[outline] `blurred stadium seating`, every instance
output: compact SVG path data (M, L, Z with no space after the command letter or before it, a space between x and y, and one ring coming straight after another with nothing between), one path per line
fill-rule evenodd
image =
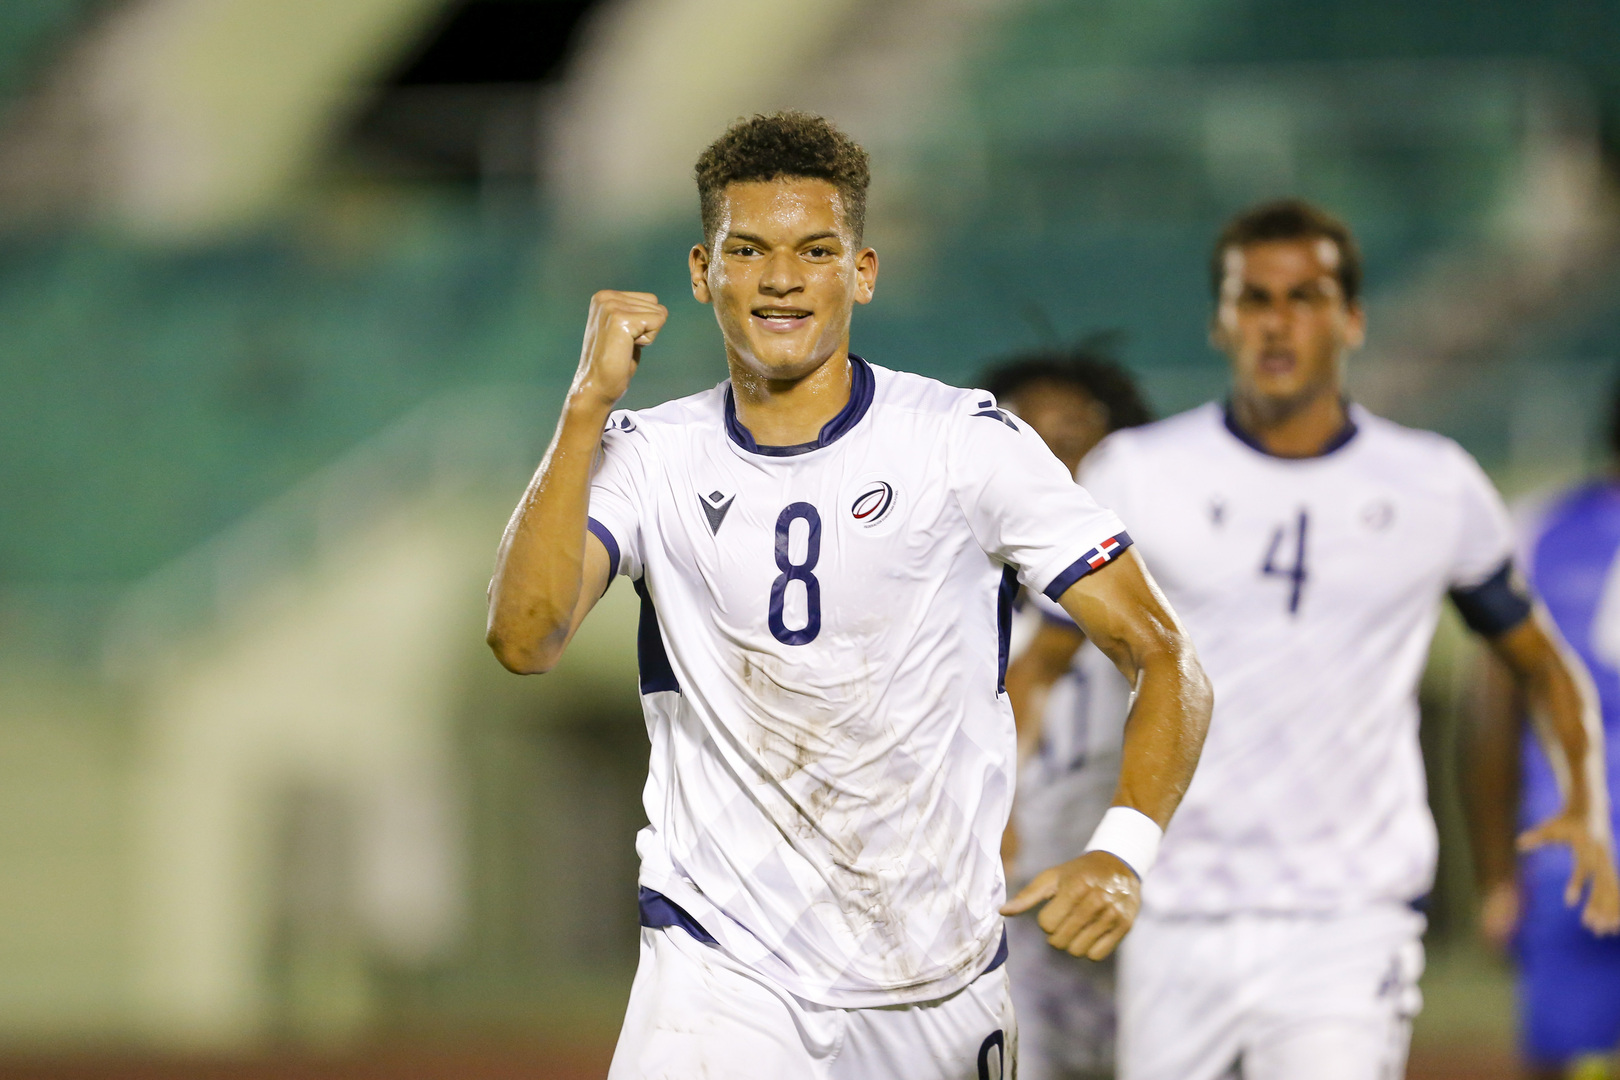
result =
M695 214L654 189L597 206L590 155L571 152L630 31L731 10L676 1L352 4L376 13L308 113L310 160L206 228L179 225L183 199L137 221L141 203L75 195L110 180L63 94L145 39L118 27L186 19L182 0L15 0L0 6L0 82L12 119L1 128L0 342L0 1043L24 1055L8 1076L104 1075L130 1046L238 1057L276 1046L319 1057L389 1040L553 1040L589 1068L612 1035L635 955L632 851L643 750L622 588L564 671L543 681L508 679L480 652L480 595L495 537L545 438L572 368L586 297L607 284L673 297L674 315L631 393L635 405L690 391L720 378L709 314L684 298ZM1600 393L1620 365L1619 239L1611 170L1620 135L1620 5L1603 1L1189 0L956 3L969 30L886 37L922 0L854 0L827 8L826 42L767 79L686 86L686 55L668 56L670 145L684 163L729 115L799 103L842 118L875 152L871 238L886 258L878 302L857 316L855 347L878 362L965 381L992 355L1108 330L1165 413L1219 394L1224 371L1205 346L1207 244L1223 216L1250 200L1289 191L1320 199L1349 217L1366 244L1374 341L1358 367L1358 394L1383 412L1455 434L1513 489L1569 476L1596 460ZM1458 1039L1500 1059L1507 1042L1500 974L1467 948L1467 864L1448 847L1436 909L1435 970L1425 1075L1438 1076ZM1425 688L1437 805L1447 800L1454 629ZM539 59L530 66L479 68L476 24L524 29ZM886 51L869 88L826 66L870 27ZM6 148L60 145L63 124L81 149L47 161ZM266 0L231 0L248 40ZM239 92L224 61L202 68L223 97ZM66 1052L110 1054L83 1066L38 1064Z

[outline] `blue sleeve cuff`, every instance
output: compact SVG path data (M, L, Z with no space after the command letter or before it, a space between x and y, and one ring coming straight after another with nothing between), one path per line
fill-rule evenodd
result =
M1054 602L1058 602L1063 594L1081 578L1114 560L1132 545L1132 540L1126 531L1107 539L1084 555L1056 576L1043 592L1046 597Z
M1510 558L1494 573L1479 585L1464 589L1451 589L1449 595L1468 628L1486 637L1495 637L1519 626L1532 613L1532 602L1513 573L1513 564Z
M587 517L587 528L589 532L597 537L607 551L610 563L610 581L620 572L621 550L617 541L609 529L595 518Z

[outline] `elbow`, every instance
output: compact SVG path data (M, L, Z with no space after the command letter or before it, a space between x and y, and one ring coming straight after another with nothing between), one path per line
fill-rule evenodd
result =
M553 669L560 658L560 651L535 648L525 648L495 627L491 627L486 635L486 642L500 664L507 670L515 674L523 675L544 674Z
M1177 635L1172 653L1179 679L1185 714L1198 730L1200 742L1207 729L1213 711L1214 697L1213 687L1198 657L1193 643L1183 632Z
M1190 692L1199 703L1201 713L1207 721L1213 709L1214 699L1214 689L1189 639L1185 644L1182 663L1188 673Z

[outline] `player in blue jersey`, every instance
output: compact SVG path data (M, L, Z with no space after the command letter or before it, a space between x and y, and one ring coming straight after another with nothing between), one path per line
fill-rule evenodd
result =
M1469 710L1473 720L1467 797L1482 895L1481 929L1491 943L1514 952L1518 961L1522 1051L1536 1080L1572 1077L1593 1080L1620 1075L1614 1057L1620 1046L1620 938L1596 936L1584 923L1569 891L1570 859L1566 849L1534 845L1534 830L1515 847L1515 834L1551 817L1561 802L1560 780L1526 724L1528 709L1502 664L1488 657ZM1524 571L1567 644L1583 661L1600 704L1591 722L1601 722L1607 749L1610 786L1620 774L1620 478L1614 471L1529 508L1519 518ZM1620 400L1617 396L1610 428L1611 449L1620 458ZM1606 815L1613 828L1614 798L1610 790Z
M693 296L715 310L730 378L707 391L640 411L615 410L668 313L652 294L604 290L593 297L580 362L551 446L506 530L490 590L489 643L514 672L549 671L615 575L629 576L642 600L640 687L652 750L644 801L650 824L638 835L643 948L610 1079L987 1080L1012 1076L1017 1051L1001 917L1034 908L1052 946L1101 959L1129 931L1159 838L1194 770L1211 703L1193 647L1132 552L1122 521L1092 500L1031 430L987 395L882 367L849 352L851 312L873 298L879 259L863 241L867 154L822 118L787 112L738 122L702 154L696 167L703 235L689 256ZM1045 871L1007 904L999 850L1012 796L1016 733L1004 686L1012 601L1021 586L1057 602L1138 687L1125 733L1120 784L1087 853Z
M1045 868L1081 855L1108 807L1118 780L1124 721L1129 708L1130 685L1057 606L1037 594L1026 596L1014 626L1014 648L1005 683L1018 727L1020 764L1014 814L1003 845L1010 885L1020 887ZM1048 947L1035 921L1021 918L1009 924L1009 975L1020 1028L1019 1076L1025 1080L1079 1080L1112 1075L1115 1019L1114 962L1074 957ZM1071 472L1106 433L1146 423L1152 418L1131 376L1088 345L1069 350L1041 352L1013 358L985 373L980 380L1008 409L1029 423Z

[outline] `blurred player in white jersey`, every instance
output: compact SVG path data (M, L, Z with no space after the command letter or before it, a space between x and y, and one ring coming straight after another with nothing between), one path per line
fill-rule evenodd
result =
M1472 457L1447 438L1384 421L1345 399L1343 364L1363 339L1359 255L1346 226L1309 204L1291 201L1261 206L1234 219L1218 239L1211 268L1217 307L1210 337L1232 364L1230 399L1106 438L1080 469L1085 487L1126 517L1144 559L1195 637L1217 700L1203 760L1145 884L1143 913L1120 958L1119 1075L1126 1080L1325 1080L1377 1080L1402 1076L1422 959L1422 917L1409 906L1431 887L1437 841L1425 794L1415 691L1443 598L1449 593L1468 625L1486 638L1547 721L1548 751L1570 780L1559 808L1530 838L1573 850L1571 888L1585 895L1585 924L1607 934L1620 925L1620 894L1603 804L1602 730L1587 725L1580 684L1512 568L1513 537L1502 501Z
M1029 427L1001 410L991 396L876 366L848 352L852 308L873 298L878 256L862 243L867 155L822 118L786 112L738 122L702 154L696 167L704 238L689 254L693 296L715 308L731 378L706 392L641 411L613 411L668 313L651 294L601 291L593 299L580 363L551 447L507 528L491 588L489 643L510 670L548 671L615 574L629 575L643 601L639 677L652 751L644 802L651 824L640 833L642 955L609 1077L948 1080L1012 1076L1017 1051L1001 917L1037 906L1053 945L1100 958L1129 930L1160 835L1192 774L1209 712L1207 687L1190 644L1135 557L1120 519L1088 497ZM1016 730L1003 688L1012 600L1020 585L1054 600L1137 684L1114 806L1087 854L1046 871L1005 908L999 847L1012 796Z
M1124 722L1129 706L1130 684L1060 608L1036 593L1025 597L1014 626L1014 648L1005 683L1018 727L1020 764L1013 818L1002 846L1012 887L1020 887L1042 870L1080 855L1109 805L1118 781ZM1115 1019L1114 961L1074 957L1050 948L1034 919L1018 919L1009 924L1009 973L1020 1032L1019 1076L1024 1080L1078 1080L1112 1075ZM1071 472L1105 434L1152 419L1131 376L1088 345L1070 351L1038 353L1012 359L981 375L981 384L1036 431Z

